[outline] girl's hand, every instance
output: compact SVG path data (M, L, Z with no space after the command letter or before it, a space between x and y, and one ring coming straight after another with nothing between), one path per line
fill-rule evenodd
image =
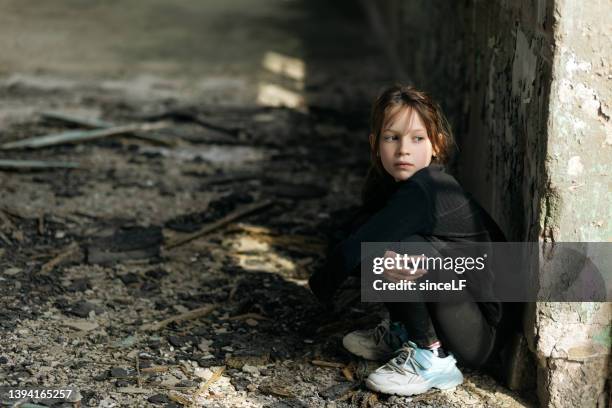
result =
M407 268L400 268L384 269L383 276L389 281L397 283L403 280L409 281L411 280L415 280L427 273L427 270L420 268L415 271L413 264L409 264ZM385 251L385 258L391 258L395 259L398 254L393 251ZM418 259L423 259L420 263L424 264L426 257L424 256L408 256L409 259L414 259L415 261Z

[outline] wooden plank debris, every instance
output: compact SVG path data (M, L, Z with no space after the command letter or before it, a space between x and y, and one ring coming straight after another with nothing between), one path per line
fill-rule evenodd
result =
M168 250L184 244L209 233L237 219L267 207L273 204L273 200L264 200L259 202L253 203L237 209L228 214L224 217L211 223L207 224L198 231L176 239L167 243L164 248Z
M59 254L49 261L42 266L40 272L42 274L48 274L54 267L71 258L79 254L80 250L79 243L73 242L62 250Z
M335 368L344 368L346 365L343 363L331 362L320 360L313 360L310 362L314 365L322 367Z
M83 118L59 112L42 112L41 115L45 118L63 122L69 124L83 127L91 129L96 129L111 128L116 126L115 124L105 121L93 118ZM173 146L176 144L174 141L165 139L154 135L146 135L143 133L135 132L127 135L130 136L166 146Z
M71 131L29 138L6 143L0 145L0 149L4 150L28 148L34 149L39 148L69 143L76 143L113 136L135 132L143 132L161 129L170 125L168 122L153 122L155 123L134 124L130 124L106 128L82 131L82 130Z
M159 322L148 324L141 326L141 330L146 331L156 331L164 328L170 323L196 319L207 315L211 313L217 306L216 304L211 304L195 309L189 311L163 320Z
M47 111L49 112L41 112L40 115L45 119L50 119L69 124L93 129L98 128L109 128L114 126L114 124L109 122L93 118L84 118L66 114L64 113Z
M0 168L7 169L38 169L61 168L65 168L67 169L80 167L80 164L76 162L52 161L28 160L20 160L4 159L0 159Z

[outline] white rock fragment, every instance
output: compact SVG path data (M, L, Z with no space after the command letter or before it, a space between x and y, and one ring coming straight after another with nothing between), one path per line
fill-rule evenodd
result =
M260 375L260 371L258 367L246 364L242 367L242 371L249 374L256 376L258 376Z
M208 352L209 350L210 345L212 345L213 341L211 340L204 339L198 344L198 348L203 352Z
M208 368L203 368L199 367L194 370L194 375L204 380L208 380L213 374L213 372Z
M13 276L18 274L23 270L20 268L12 267L14 268L9 268L5 269L3 273L8 276Z

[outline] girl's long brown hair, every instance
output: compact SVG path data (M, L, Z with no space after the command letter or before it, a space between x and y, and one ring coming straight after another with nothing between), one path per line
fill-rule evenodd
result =
M362 192L362 201L364 209L374 212L382 207L396 187L396 183L383 167L379 154L379 141L385 125L403 108L413 109L418 113L426 128L428 136L436 153L431 162L446 165L450 162L455 144L450 126L439 105L433 101L429 95L410 86L395 85L383 91L373 104L371 115L371 133L374 137L374 142L371 149L371 163Z

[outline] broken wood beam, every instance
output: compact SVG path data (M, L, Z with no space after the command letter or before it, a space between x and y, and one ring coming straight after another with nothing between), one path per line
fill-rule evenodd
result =
M150 131L160 129L168 126L168 122L154 122L156 123L135 124L131 124L99 129L83 131L79 130L75 131L71 131L29 138L6 143L0 145L0 149L4 150L28 148L34 149L44 147L70 143L76 143L128 133Z
M50 161L28 160L22 160L0 159L0 168L9 169L39 169L60 168L69 169L74 168L78 168L80 164L76 162Z
M59 112L40 112L40 115L45 119L49 119L74 125L92 129L99 128L108 128L116 126L112 123L101 120L93 118L84 118L66 114Z
M164 248L168 250L184 244L209 233L235 220L251 213L269 206L273 204L273 200L264 200L259 202L253 203L240 208L228 214L224 217L211 223L207 224L199 230L197 231L169 242Z
M41 116L46 119L50 119L66 123L91 129L98 129L111 128L117 126L113 123L93 118L84 118L70 115L59 112L41 112ZM174 146L176 143L154 135L146 135L143 133L136 132L129 134L130 136L158 144L169 146Z

